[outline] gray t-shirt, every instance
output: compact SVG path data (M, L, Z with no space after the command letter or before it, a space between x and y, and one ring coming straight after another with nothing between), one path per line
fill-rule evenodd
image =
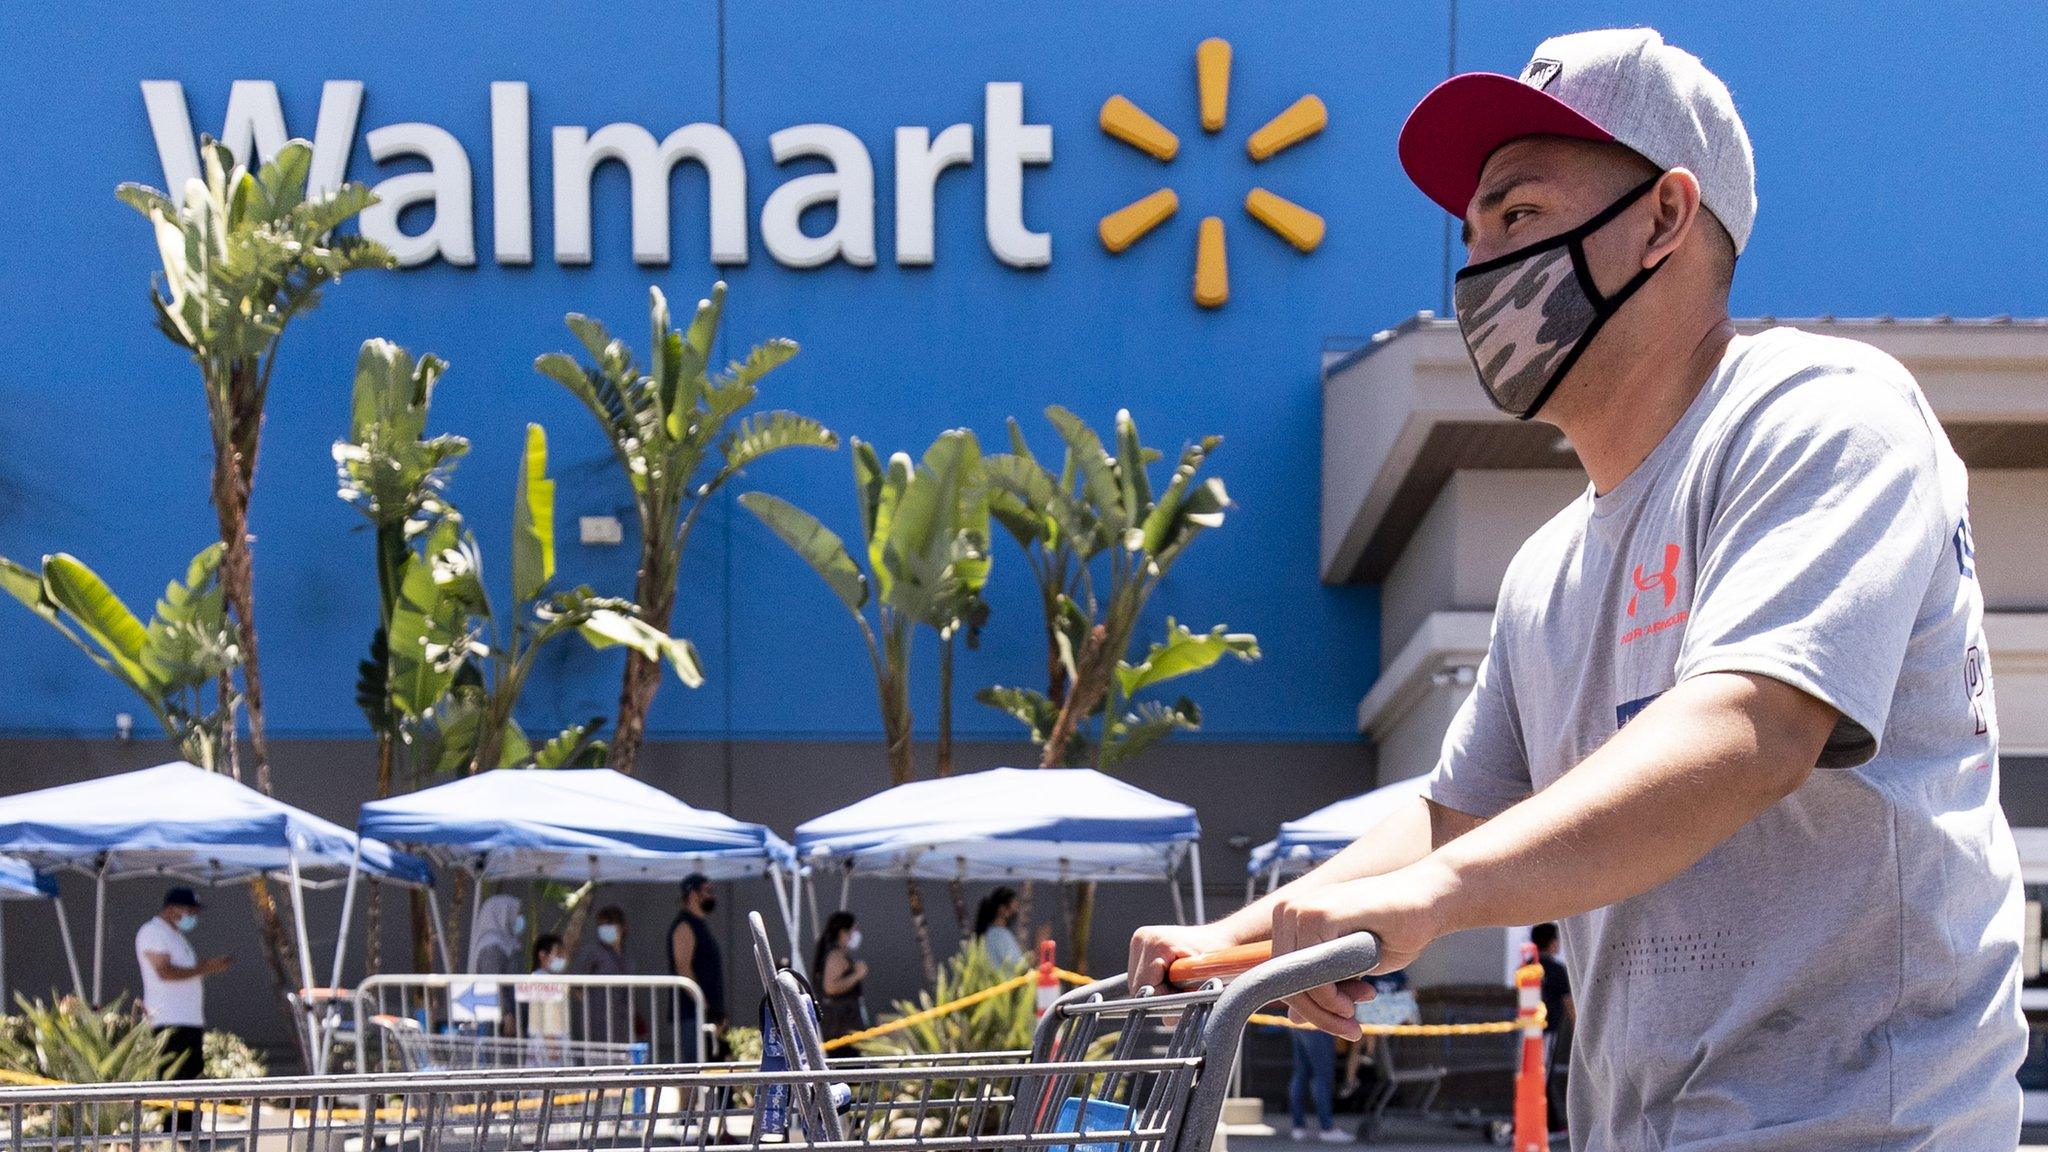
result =
M2027 1043L2017 1000L2022 898L2015 846L1998 802L1998 729L1966 511L1967 475L1909 373L1891 357L1859 343L1782 328L1735 339L1693 405L1640 467L1605 496L1587 492L1525 543L1503 580L1489 653L1448 734L1429 792L1438 804L1490 817L1572 769L1664 690L1695 674L1736 671L1776 678L1829 703L1841 718L1809 780L1669 883L1562 925L1579 1011L1569 1097L1573 1149L1597 1152L1824 1152L2014 1148L2022 1109L2015 1073Z

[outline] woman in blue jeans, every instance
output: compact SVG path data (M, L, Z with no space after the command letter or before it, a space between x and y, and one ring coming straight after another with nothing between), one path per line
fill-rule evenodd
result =
M1318 1123L1316 1139L1328 1143L1350 1142L1350 1134L1335 1127L1333 1114L1336 1052L1334 1038L1325 1032L1294 1027L1290 1032L1292 1046L1293 1068L1289 1086L1289 1098L1293 1124L1291 1137L1298 1142L1310 1139L1307 1123L1307 1106L1312 1097Z

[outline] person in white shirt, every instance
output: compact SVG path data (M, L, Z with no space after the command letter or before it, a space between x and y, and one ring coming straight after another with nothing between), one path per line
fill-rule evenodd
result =
M191 887L177 886L167 890L160 913L146 921L136 933L135 946L143 984L143 1007L150 1021L166 1039L164 1053L170 1062L163 1076L168 1079L199 1079L203 1071L203 1039L204 1035L203 978L226 971L232 962L226 955L199 960L187 937L197 926L202 906ZM174 1113L170 1122L189 1128L189 1113Z

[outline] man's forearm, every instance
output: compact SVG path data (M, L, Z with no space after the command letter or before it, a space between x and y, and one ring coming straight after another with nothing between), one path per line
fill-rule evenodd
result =
M1274 904L1285 898L1337 883L1390 873L1411 865L1480 824L1479 819L1415 797L1359 839L1315 869L1218 922L1238 942L1260 941L1270 937Z
M1417 881L1434 889L1442 932L1558 919L1629 898L1677 876L1806 779L1834 722L1835 713L1819 701L1775 680L1721 672L1690 679L1666 693L1595 753L1547 788L1414 865Z

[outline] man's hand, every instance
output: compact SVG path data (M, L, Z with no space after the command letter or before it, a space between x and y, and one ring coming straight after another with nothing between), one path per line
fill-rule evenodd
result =
M1159 925L1142 927L1133 934L1129 947L1128 980L1131 991L1147 986L1165 990L1167 968L1175 960L1232 946L1242 941L1220 924L1204 925Z
M226 972L232 967L232 957L225 955L220 955L202 962L199 973L203 976L209 976Z
M1273 949L1275 956L1366 930L1379 939L1380 955L1374 973L1405 969L1443 930L1437 907L1445 886L1426 862L1383 875L1329 885L1277 900L1272 924ZM1340 1037L1356 1040L1360 1035L1355 1006L1372 998L1371 985L1359 978L1310 990L1286 1000L1293 1018Z

